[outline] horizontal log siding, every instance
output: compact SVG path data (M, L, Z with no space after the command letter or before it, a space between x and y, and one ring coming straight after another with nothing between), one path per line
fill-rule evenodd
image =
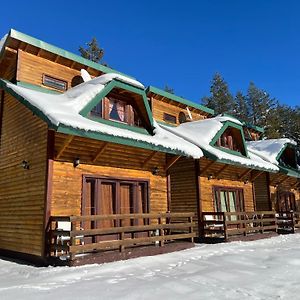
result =
M76 137L65 151L60 160L66 161L54 161L53 170L53 180L51 210L51 216L63 215L64 216L81 214L82 183L83 175L96 175L100 177L106 176L116 178L121 178L144 179L149 180L150 188L150 212L167 212L167 178L164 170L166 155L162 153L157 153L153 159L143 167L143 162L151 155L151 151L136 148L113 144L108 144L106 149L95 163L89 162L101 147L103 142L79 138ZM74 168L72 162L66 162L78 156L82 160L81 154L85 151L85 162ZM56 136L56 152L60 149L63 136L58 134ZM159 175L152 175L151 171L155 165L160 169ZM82 147L85 141L85 148Z
M271 204L269 200L269 193L268 184L267 173L262 173L259 177L255 179L254 184L255 196L256 210L259 211L267 211L272 209Z
M179 125L179 121L178 117L180 112L184 112L187 116L188 114L185 105L178 103L176 106L176 102L167 103L162 100L156 99L157 98L152 98L152 110L153 116L157 121L161 121L165 122L163 117L165 112L166 113L176 116L177 121L177 125ZM206 118L205 115L202 115L202 111L189 107L193 120L198 120Z
M246 184L242 181L237 180L240 174L241 174L247 170L245 169L229 165L222 173L217 176L217 179L214 177L218 172L225 164L216 163L208 169L207 174L201 174L200 179L201 191L202 211L205 212L215 211L214 199L212 190L214 186L220 186L243 189L244 197L245 211L249 212L254 211L254 201L252 188L252 184L250 181ZM204 169L207 164L211 161L206 159L200 159L200 170ZM209 180L208 178L209 174L213 176L213 178Z
M0 249L22 252L29 254L41 256L43 249L43 227L44 213L45 191L46 167L47 139L47 128L46 124L36 117L27 109L10 96L6 95L4 105L3 123L0 152ZM29 161L30 165L30 170L25 170L20 166L23 160Z
M68 88L70 88L73 77L77 75L80 75L80 71L71 68L51 61L23 51L19 49L18 60L17 80L20 81L40 86L51 89L53 89L42 84L43 73L44 74L63 80L67 81L68 85Z

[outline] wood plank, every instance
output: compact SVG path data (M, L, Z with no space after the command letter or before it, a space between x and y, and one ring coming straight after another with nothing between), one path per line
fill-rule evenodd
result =
M108 145L108 143L104 143L101 148L100 148L98 152L92 160L93 163L97 161L104 152L106 149Z

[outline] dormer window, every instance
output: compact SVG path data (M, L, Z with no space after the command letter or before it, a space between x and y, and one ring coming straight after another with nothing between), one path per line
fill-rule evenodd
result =
M287 147L283 152L279 160L279 162L282 166L289 167L295 169L297 169L297 158L295 149L294 149L291 147Z
M139 127L143 127L142 122L138 115L137 111L133 107L133 106L124 100L120 100L115 97L105 97L102 101L97 104L92 110L90 114L91 116L104 119L127 124L133 126Z
M217 140L215 145L219 147L227 149L238 152L245 156L246 154L243 142L243 139L240 130L229 126Z

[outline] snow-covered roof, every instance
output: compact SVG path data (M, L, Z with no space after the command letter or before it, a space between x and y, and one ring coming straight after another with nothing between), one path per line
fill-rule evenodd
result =
M8 34L7 34L3 36L0 41L0 54L1 52L3 47L8 36Z
M203 151L208 153L217 159L225 162L230 163L237 164L242 166L246 166L250 168L266 170L273 171L278 171L278 167L271 163L263 159L257 155L253 153L248 153L248 157L244 157L240 155L236 155L226 152L221 149L210 144L218 132L222 129L226 122L230 121L242 127L242 123L238 120L232 117L220 115L216 117L182 124L177 127L173 127L163 126L167 130L179 136L184 138L188 141L191 142L201 148Z
M278 156L288 143L289 144L296 145L296 142L290 139L286 138L282 138L280 139L271 139L247 142L247 147L250 152L255 154L259 156L265 160L274 164L277 165L279 164L278 160Z
M80 111L93 100L95 96L101 92L107 84L113 80L117 80L144 90L144 86L139 82L135 80L119 74L110 73L95 78L70 89L66 92L62 94L50 94L46 92L38 91L34 90L7 82L2 81L8 89L21 96L23 102L31 108L33 107L45 117L50 124L57 128L62 125L70 128L87 132L99 133L115 137L130 139L136 141L138 146L138 142L145 143L154 146L162 147L166 151L180 152L182 155L191 156L195 158L199 158L204 155L199 148L185 140L167 131L155 122L153 122L154 128L154 135L145 134L128 129L116 127L115 126L101 123L80 115Z

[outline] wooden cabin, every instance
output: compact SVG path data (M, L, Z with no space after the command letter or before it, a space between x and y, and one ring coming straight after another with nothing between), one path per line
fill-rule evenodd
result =
M125 76L110 69L11 29L4 42L0 56L0 94L0 253L42 262L59 262L62 256L70 264L86 262L103 261L164 252L190 246L193 239L193 211L186 214L173 214L169 212L170 195L169 190L170 182L169 169L180 156L200 157L202 153L199 148L163 129L153 119L144 86L132 78ZM87 70L95 79L82 83L80 68ZM190 241L178 243L172 241Z
M177 126L182 123L205 119L214 115L214 111L209 108L173 94L157 88L152 86L149 86L146 91L150 104L153 116L156 121L166 125L173 126Z
M278 166L280 172L269 176L268 184L271 195L271 201L272 209L276 210L280 215L284 214L292 220L293 218L297 219L295 223L298 223L300 207L300 183L299 160L299 153L297 152L296 143L289 139L284 138L280 139L273 139L250 142L248 144L249 151L261 156L264 159ZM266 205L263 201L261 205ZM289 214L289 212L293 212L293 214Z
M232 117L219 116L214 118L183 124L175 128L164 126L169 131L195 144L204 152L204 156L198 160L183 158L179 159L170 169L171 181L171 212L177 212L194 211L198 217L197 237L201 239L205 237L222 238L226 240L232 239L238 236L250 236L254 233L269 232L275 232L277 228L275 214L271 207L269 188L267 182L270 174L278 172L278 168L271 163L265 161L258 156L248 151L244 137L243 124ZM257 207L257 201L263 201L269 204L264 207Z

